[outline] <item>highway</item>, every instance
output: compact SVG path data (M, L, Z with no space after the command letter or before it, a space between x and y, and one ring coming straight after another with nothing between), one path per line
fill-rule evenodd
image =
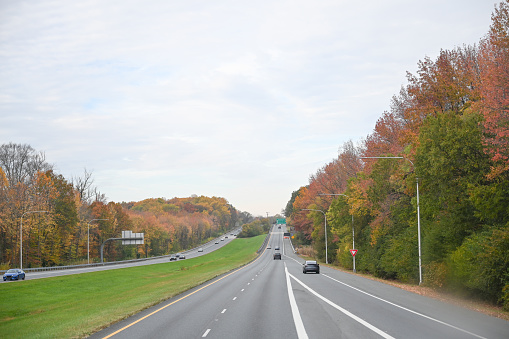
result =
M32 272L27 272L25 280L38 279L61 276L93 272L107 270L138 266L149 265L168 262L170 257L168 256L139 261L120 263L112 265L96 266L73 268L56 270ZM180 252L185 254L186 259L185 260L206 254L216 250L227 244L234 239L233 233L237 234L241 230L237 229L214 240L201 246L202 252L199 252L195 249ZM5 281L1 280L2 283L17 283L17 281Z
M94 334L91 338L263 338L509 338L509 322L409 292L375 281L322 266L320 274L303 274L302 269L303 260L294 254L289 241L283 238L283 229L273 228L266 250L252 263L215 279ZM281 247L282 260L272 260L276 245Z

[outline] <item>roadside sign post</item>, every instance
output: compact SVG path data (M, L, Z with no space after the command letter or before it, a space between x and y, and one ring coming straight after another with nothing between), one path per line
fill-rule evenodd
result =
M355 256L358 251L357 249L351 249L350 251L352 255L353 259L353 270L354 274L356 272L355 263Z
M101 263L103 263L103 256L104 246L108 241L121 240L123 245L133 245L144 244L144 233L134 233L131 231L122 231L122 237L120 238L110 238L104 241L101 245L100 253L101 255Z

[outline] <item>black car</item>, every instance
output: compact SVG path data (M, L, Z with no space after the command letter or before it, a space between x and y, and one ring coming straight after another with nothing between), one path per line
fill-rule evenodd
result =
M314 272L318 274L320 273L320 268L318 263L316 262L318 261L305 261L305 263L303 265L303 273L305 274L309 272Z
M25 278L25 272L21 269L10 269L3 275L3 279L4 281L9 280L24 280Z
M281 259L281 254L280 252L276 252L276 254L275 252L273 256L275 261L277 259L281 260L282 258Z

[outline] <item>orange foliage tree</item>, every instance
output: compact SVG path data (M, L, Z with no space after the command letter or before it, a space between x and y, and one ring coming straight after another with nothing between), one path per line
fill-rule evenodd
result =
M509 169L509 35L508 31L509 27L509 1L504 1L498 6L492 16L492 24L486 38L481 41L479 62L480 68L480 79L479 83L481 95L480 110L484 117L484 125L486 133L486 139L487 151L490 153L495 164L490 176L493 177Z

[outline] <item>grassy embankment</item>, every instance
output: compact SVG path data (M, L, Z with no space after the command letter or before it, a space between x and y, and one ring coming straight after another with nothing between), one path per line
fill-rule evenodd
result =
M62 338L83 337L96 331L101 328L192 288L215 277L247 263L256 257L256 251L263 242L265 235L246 239L236 239L222 248L201 257L173 262L129 268L43 279L21 281L0 284L0 332L3 336L17 338Z

